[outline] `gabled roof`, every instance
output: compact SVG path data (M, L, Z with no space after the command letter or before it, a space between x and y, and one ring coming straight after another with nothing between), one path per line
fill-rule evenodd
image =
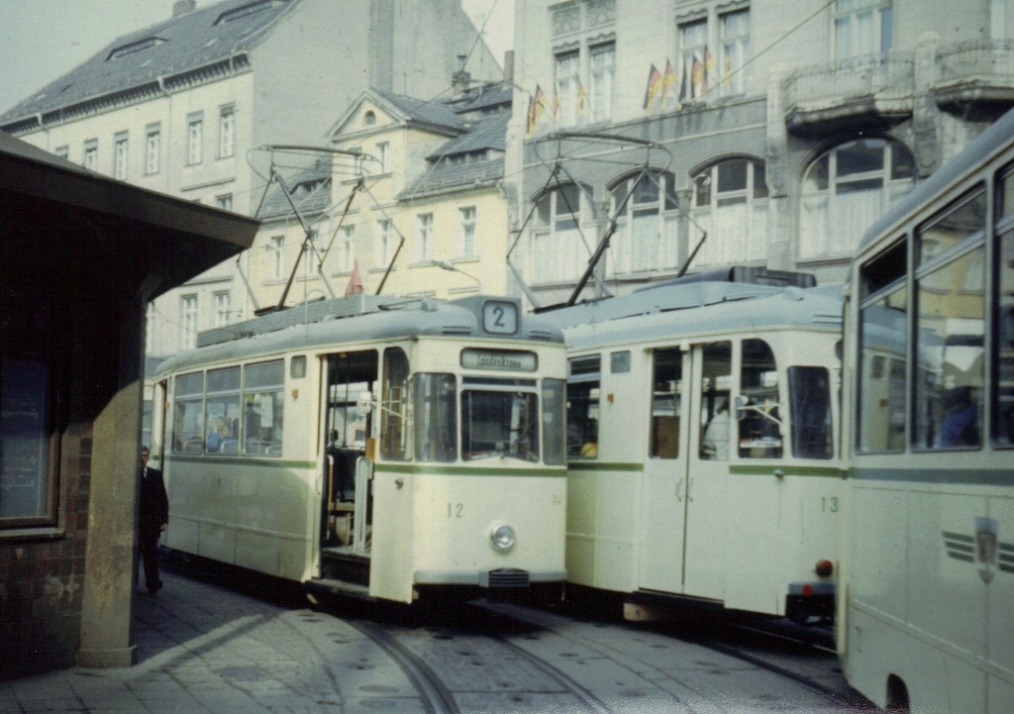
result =
M261 40L280 16L301 0L227 0L190 12L144 29L121 36L84 63L47 85L0 116L0 125L7 125L19 120L63 108L112 93L119 93L157 82L160 77L164 78L220 63L251 48Z
M313 215L323 210L330 204L332 169L328 162L327 164L319 164L296 175L285 179L285 183L290 192L293 202L303 216ZM257 218L263 221L286 217L294 217L292 206L279 185L273 183L257 213Z

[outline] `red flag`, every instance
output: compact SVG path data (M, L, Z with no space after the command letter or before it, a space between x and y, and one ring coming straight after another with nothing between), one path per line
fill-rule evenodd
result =
M676 82L676 73L671 63L667 60L666 66L662 81L662 102L664 108L667 101L670 86Z
M353 269L348 283L345 289L344 297L348 297L354 295L364 293L364 287L361 276L360 270L357 259L355 259Z
M662 86L663 76L653 63L650 68L643 108L647 109L649 114L651 113L652 105L656 96L660 93Z

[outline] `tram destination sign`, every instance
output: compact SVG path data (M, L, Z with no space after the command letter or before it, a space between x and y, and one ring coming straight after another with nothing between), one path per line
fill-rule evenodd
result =
M537 355L533 352L524 351L492 350L468 348L462 350L461 357L461 366L466 369L474 369L519 372L536 372L538 365Z

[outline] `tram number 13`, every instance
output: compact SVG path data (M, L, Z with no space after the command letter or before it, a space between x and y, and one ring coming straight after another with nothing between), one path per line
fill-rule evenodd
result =
M835 513L839 511L838 497L821 497L821 511Z
M465 504L459 503L447 503L447 518L462 518L463 506Z

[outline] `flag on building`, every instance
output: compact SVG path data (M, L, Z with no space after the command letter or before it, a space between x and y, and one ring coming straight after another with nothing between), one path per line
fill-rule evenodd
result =
M364 293L364 287L361 276L360 270L357 259L355 259L353 269L344 293L344 297L349 297L353 295Z
M688 71L687 62L684 60L682 68L678 104L678 108L682 109L692 102L692 91L690 74Z
M643 108L647 110L649 115L652 111L652 106L656 98L660 95L662 87L663 76L653 63L650 68L646 90L644 104Z
M586 95L584 86L579 77L578 79L577 102L576 110L578 115L582 115L584 108Z
M663 109L667 108L669 92L670 87L676 82L676 72L667 58L666 66L662 81L662 101Z
M731 88L731 77L732 73L731 68L731 58L727 55L724 60L724 71L723 84L726 89Z
M707 80L704 59L699 52L695 51L691 73L691 96L695 99L700 98L707 90Z
M531 135L537 126L545 109L546 99L546 95L539 85L537 84L535 94L530 99L528 113L528 134Z
M559 96L558 92L554 91L554 95L552 109L552 115L554 122L558 120L560 107L560 103Z

